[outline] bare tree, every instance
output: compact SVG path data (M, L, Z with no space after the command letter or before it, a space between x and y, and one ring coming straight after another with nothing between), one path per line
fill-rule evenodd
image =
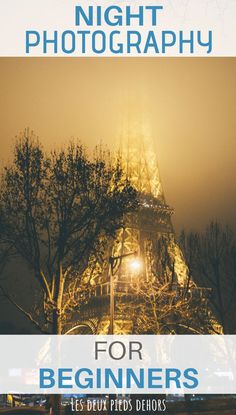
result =
M211 308L220 324L225 334L229 333L234 330L236 326L235 321L235 317L234 304L236 292L236 248L234 235L231 229L226 226L222 226L219 222L215 221L210 223L202 233L196 232L191 232L188 234L182 232L180 239L182 247L185 253L194 281L201 286L210 288L212 293L209 297L209 301Z
M122 303L122 298L117 300L117 312L121 315L129 315L131 320L134 321L133 332L139 334L147 333L152 334L198 334L215 333L215 319L212 314L208 302L208 296L209 290L199 288L191 279L190 272L185 280L178 281L176 273L175 260L173 253L173 237L166 235L158 237L149 251L148 259L151 265L148 277L143 275L135 279L136 283L133 283L133 295L126 304Z
M160 275L156 275L151 281L142 282L137 288L136 296L126 304L125 313L135 322L134 327L134 332L138 334L207 334L216 332L215 325L215 319L210 311L208 301L208 297L205 290L197 288L193 283L188 287L163 281L160 277Z
M115 235L116 230L122 225L123 216L137 207L136 193L124 176L118 160L115 167L109 159L109 155L100 149L96 151L93 158L89 158L83 146L76 144L71 144L65 149L46 155L37 139L26 132L16 143L13 163L4 169L1 182L0 208L2 236L7 247L13 247L16 255L23 259L30 269L34 280L38 282L37 301L29 311L18 302L12 286L8 291L5 284L0 284L3 295L43 333L61 334L66 331L67 324L73 320L73 314L78 315L81 304L86 301L90 281L94 273L100 271L106 264L105 256L109 242ZM54 414L60 414L60 395L55 395L53 399ZM22 282L22 286L27 285L26 277Z
M136 332L140 333L165 334L199 334L214 333L214 320L210 313L207 298L203 292L194 287L189 288L187 292L184 287L173 286L171 287L169 283L161 284L157 279L153 282L147 283L139 288L139 304L135 306L136 324Z
M136 208L136 193L124 177L118 161L114 167L105 151L98 150L91 160L82 145L71 144L65 149L46 155L38 140L26 132L16 143L13 163L4 169L1 182L0 209L4 238L8 245L14 247L15 253L23 259L29 267L34 279L38 282L39 293L37 305L41 311L36 313L24 309L23 304L18 304L11 288L8 292L2 284L2 291L13 304L43 333L61 334L65 332L66 323L72 318L73 311L78 313L81 303L86 301L86 290L93 273L98 266L102 267L107 245L110 239L114 237L116 229L122 225L123 215ZM25 279L22 284L28 284Z
M13 249L12 245L7 244L5 240L3 235L4 231L2 218L0 216L0 283L4 281L3 272L9 260L13 255ZM4 294L1 285L0 286L0 292L3 296Z

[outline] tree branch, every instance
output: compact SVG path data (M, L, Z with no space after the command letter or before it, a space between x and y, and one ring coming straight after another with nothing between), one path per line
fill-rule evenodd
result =
M18 304L16 302L3 287L3 286L0 285L0 289L5 297L9 300L9 302L17 308L21 313L27 317L36 328L40 330L42 334L49 334L48 332L43 329L42 328L40 324L34 319L30 313L25 310Z
M45 288L47 295L50 301L52 301L52 296L48 282L43 272L44 271L40 271L40 277L42 278L43 284Z

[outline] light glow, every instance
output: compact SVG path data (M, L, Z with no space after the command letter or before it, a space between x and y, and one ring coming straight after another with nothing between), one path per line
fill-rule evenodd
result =
M142 266L142 264L140 260L136 258L137 259L133 259L130 263L129 266L130 264L130 268L133 272L137 272L141 270Z

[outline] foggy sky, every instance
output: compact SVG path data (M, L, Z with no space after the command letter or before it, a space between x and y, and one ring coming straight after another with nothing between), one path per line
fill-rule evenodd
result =
M9 159L15 136L27 126L34 130L46 147L61 146L73 137L77 137L90 146L102 141L112 148L119 125L120 115L124 110L124 100L131 96L133 102L141 103L149 117L163 185L167 202L175 209L174 223L178 232L182 227L201 229L213 217L236 226L236 165L235 161L236 145L236 58L117 58L82 58L0 58L0 158L5 162Z

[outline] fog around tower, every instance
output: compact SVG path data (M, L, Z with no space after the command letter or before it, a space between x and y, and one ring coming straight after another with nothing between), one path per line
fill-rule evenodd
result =
M177 232L182 228L193 229L202 229L210 219L217 218L236 227L235 211L236 203L235 179L236 175L235 158L236 143L235 136L236 125L234 88L235 84L235 62L230 59L151 59L73 59L0 59L0 80L1 94L0 98L1 116L0 132L1 162L9 160L15 136L27 126L34 130L46 148L61 146L73 137L78 138L90 148L102 141L113 151L117 138L117 134L121 127L123 114L129 112L136 116L138 125L144 113L148 115L150 135L153 141L165 197L168 204L176 210L173 220Z

